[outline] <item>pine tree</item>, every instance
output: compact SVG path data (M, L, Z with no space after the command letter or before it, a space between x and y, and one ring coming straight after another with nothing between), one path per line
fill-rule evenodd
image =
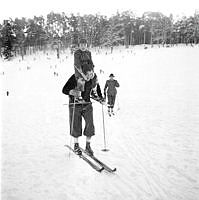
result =
M111 54L113 50L113 46L118 45L124 40L124 34L123 36L124 29L121 22L115 19L116 18L111 18L109 21L109 25L107 25L107 29L104 35L103 40L103 45L111 47Z
M12 27L8 20L4 20L4 25L2 31L3 45L2 43L3 51L3 55L5 59L8 59L12 57L13 56L12 53L13 45L15 37L13 32Z

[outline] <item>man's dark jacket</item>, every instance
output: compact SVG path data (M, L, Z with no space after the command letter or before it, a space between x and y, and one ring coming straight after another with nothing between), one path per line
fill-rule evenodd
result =
M96 73L94 77L94 78L89 81L85 82L84 90L81 95L85 102L91 102L90 99L90 97L92 89L96 87L97 85L97 94L101 99L102 97L102 95L100 86L97 82L97 78ZM62 90L62 92L66 95L69 95L70 98L68 99L70 99L70 103L74 102L74 97L70 95L69 94L69 91L73 89L77 86L77 78L76 80L74 73L68 80L64 86Z

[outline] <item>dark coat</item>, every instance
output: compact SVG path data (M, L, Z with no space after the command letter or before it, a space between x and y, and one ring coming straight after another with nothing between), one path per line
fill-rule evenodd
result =
M97 94L101 99L102 97L102 95L100 86L97 81L97 77L95 73L95 75L94 78L89 81L85 82L84 91L83 90L81 97L82 95L82 97L85 101L86 102L90 102L90 96L92 89L96 87L97 85ZM74 102L74 97L70 95L69 94L69 91L76 88L77 84L77 78L76 80L74 73L69 79L64 86L62 90L62 92L66 95L69 95L70 102Z
M112 95L113 96L117 94L116 86L117 87L119 87L119 85L118 81L113 79L114 80L107 80L105 85L104 92L105 93L106 93L106 89L107 91L107 95ZM108 91L107 89L108 88Z

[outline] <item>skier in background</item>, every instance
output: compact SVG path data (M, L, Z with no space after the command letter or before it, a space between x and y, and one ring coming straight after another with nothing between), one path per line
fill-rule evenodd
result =
M78 101L83 101L81 94L84 90L85 81L87 81L87 77L84 75L87 73L86 69L90 68L88 69L94 70L94 65L92 60L91 53L87 48L87 42L85 39L81 39L79 43L79 49L78 47L74 53L74 62L75 76L77 80L77 85L76 90L81 92L78 92L79 96L77 98Z
M104 94L105 98L107 95L108 99L108 113L110 117L112 113L113 114L114 114L113 110L115 102L117 91L116 87L119 87L120 86L117 80L114 79L114 75L112 74L110 74L109 79L108 81L107 79L104 89Z
M85 126L83 134L86 136L86 147L85 149L89 155L93 155L93 151L91 148L90 144L91 138L95 133L95 129L93 121L93 109L92 104L90 100L90 95L93 89L96 88L96 91L99 98L103 99L100 87L97 80L97 76L93 71L93 70L89 68L88 64L83 70L88 71L84 74L86 75L87 79L84 86L84 91L81 92L81 96L84 101L79 102L75 104L75 99L80 97L80 91L77 91L76 89L78 82L78 81L75 74L72 75L66 83L63 88L62 91L64 94L69 95L69 105L70 127L70 133L74 138L74 150L76 154L81 155L82 153L81 148L80 150L79 145L78 138L83 135L82 134L82 118L84 118L85 122Z

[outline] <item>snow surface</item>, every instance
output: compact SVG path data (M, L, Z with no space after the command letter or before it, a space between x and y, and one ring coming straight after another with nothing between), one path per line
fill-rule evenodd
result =
M199 46L191 47L181 46L169 48L160 48L156 47L145 49L141 46L126 49L122 48L115 49L112 55L104 50L100 52L93 51L93 59L102 89L110 73L114 73L121 86L118 90L118 94L115 107L116 115L110 118L105 107L105 118L107 148L111 151L105 152L101 151L104 147L102 119L102 108L100 104L94 103L94 118L96 133L92 140L92 146L97 157L112 167L117 167L117 171L114 175L106 172L99 173L94 170L86 163L68 151L64 146L66 144L73 145L69 132L68 106L63 104L68 103L68 97L62 94L62 87L73 72L73 57L66 52L61 55L61 59L57 60L55 54L44 55L43 53L27 57L21 62L21 57L9 62L1 60L0 76L2 85L1 94L2 141L1 148L1 187L3 200L116 200L199 200L199 64L198 60ZM85 147L85 137L80 137L80 144ZM9 96L6 96L6 91L9 91ZM55 71L59 76L53 75ZM104 74L99 71L104 70Z

